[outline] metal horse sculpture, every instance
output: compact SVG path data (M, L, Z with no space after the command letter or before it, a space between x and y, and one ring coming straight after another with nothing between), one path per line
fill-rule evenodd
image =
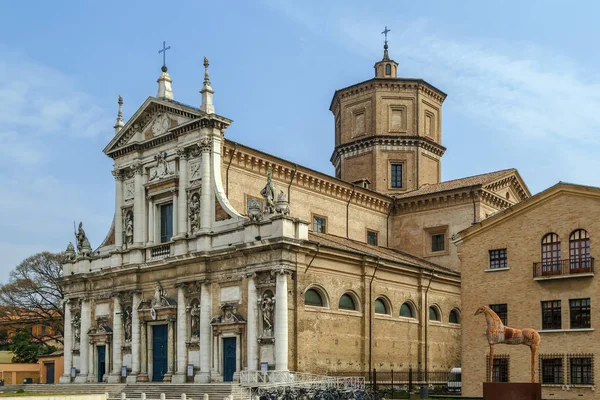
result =
M530 328L518 329L504 326L501 320L495 312L488 307L482 305L475 313L475 315L484 314L487 324L487 339L490 346L489 359L489 380L492 381L492 377L494 354L493 348L494 344L502 343L512 345L516 345L521 344L529 346L531 351L531 383L535 383L535 374L537 350L541 340L539 333L534 329Z

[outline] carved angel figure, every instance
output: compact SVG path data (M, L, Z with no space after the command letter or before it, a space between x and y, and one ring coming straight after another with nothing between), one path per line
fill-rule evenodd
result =
M130 244L129 245L133 244L134 228L133 214L130 210L126 215L125 228L125 238L126 244Z
M193 233L200 228L200 201L198 193L194 193L191 197L189 206L188 215L189 216L191 232Z
M159 179L171 174L168 163L166 159L168 154L164 151L161 151L156 154L154 158L156 161L156 166L149 180Z
M265 213L271 214L275 212L275 187L272 181L272 176L273 172L271 167L269 167L267 173L267 183L265 187L261 190L260 194L265 200Z
M271 336L273 328L273 318L274 302L275 302L273 297L270 293L266 292L263 296L261 303L261 308L263 319L263 336Z

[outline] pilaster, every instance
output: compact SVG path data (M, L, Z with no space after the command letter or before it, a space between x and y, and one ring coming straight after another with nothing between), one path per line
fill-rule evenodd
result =
M122 344L122 311L119 296L113 296L113 323L112 330L113 328L112 345L113 354L112 361L112 370L108 380L109 383L120 383L120 379L122 360L121 348Z
M185 383L186 379L187 359L187 350L186 346L187 332L187 319L186 306L185 287L181 285L176 289L178 290L177 295L177 362L176 375L173 376L172 383Z
M210 174L211 170L210 155L212 143L212 138L206 137L201 140L200 146L201 150L202 177L201 198L201 204L200 211L201 215L200 222L200 231L204 233L209 232L212 223L211 219L212 215L211 211L212 199L211 200L212 188Z
M144 210L145 198L144 193L145 189L143 185L143 167L140 161L133 168L135 176L134 179L134 188L135 192L134 203L134 243L138 245L142 245L144 241L144 230L143 230L145 215Z
M86 383L87 379L89 363L89 349L90 345L89 341L88 332L91 326L91 317L90 300L86 299L81 302L81 317L80 340L80 372L75 379L75 383Z
M127 378L127 383L136 383L137 376L140 372L140 323L139 314L137 309L139 305L140 301L140 294L136 292L133 294L132 309L132 323L131 346L131 366L132 370L131 373Z
M258 338L257 335L258 317L257 306L258 304L257 291L255 283L255 278L256 274L248 274L248 299L247 344L247 367L249 371L258 370L258 353L257 342Z
M275 369L278 371L288 371L288 299L287 290L288 284L287 279L288 271L282 269L276 272L276 293L274 331L275 335Z
M211 361L211 348L212 350L211 334L212 328L210 324L211 320L212 299L211 292L212 287L210 282L206 282L202 285L200 299L200 373L195 377L195 381L199 383L206 383L210 382Z
M115 201L115 222L114 226L115 232L115 245L117 249L121 249L123 242L123 220L122 215L121 208L123 204L123 186L122 173L118 170L114 170L113 175L115 179L116 190Z

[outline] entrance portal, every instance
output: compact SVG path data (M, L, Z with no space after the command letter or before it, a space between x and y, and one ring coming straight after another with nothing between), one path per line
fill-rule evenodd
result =
M97 364L97 374L98 372L97 378L99 383L103 381L103 377L105 373L105 360L106 346L102 345L103 346L97 346L98 361Z
M152 382L159 382L163 381L165 375L168 370L167 352L168 350L168 329L167 325L156 325L152 326L153 332L152 330L153 335L152 342L153 346L152 367Z
M45 363L46 375L46 384L54 384L54 374L55 364L53 363L47 363L46 365Z
M232 338L223 338L223 377L225 382L232 382L234 373L236 370L236 337Z

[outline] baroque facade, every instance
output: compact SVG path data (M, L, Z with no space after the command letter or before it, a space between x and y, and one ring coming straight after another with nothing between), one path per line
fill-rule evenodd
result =
M480 316L474 316L475 309L484 305L494 309L505 325L516 328L535 328L541 336L536 369L536 381L541 383L543 397L561 399L600 398L594 386L599 373L594 360L600 357L593 309L600 301L595 281L594 262L599 254L595 239L600 232L600 226L594 216L600 209L600 188L564 183L559 183L504 212L491 217L459 233L456 238L462 263L462 291L463 331L471 333L462 335L463 396L482 396L482 382L489 379L487 372L489 347L483 334L486 328L485 320ZM494 348L493 380L503 382L527 382L530 375L530 350L524 346L499 345Z
M441 178L442 139L441 108L446 94L423 80L397 78L397 64L389 58L386 44L383 59L375 64L375 78L335 92L330 108L334 116L336 144L332 157L337 177L329 176L224 138L231 120L216 114L206 58L201 106L195 107L175 102L168 68L163 65L156 97L149 97L126 124L123 119L121 97L114 138L103 151L114 160L115 217L107 237L94 252L81 223L76 233L76 246L69 245L64 266L65 310L65 361L62 382L128 381L212 382L237 380L241 370L290 370L319 373L349 373L377 369L449 370L460 362L460 277L458 256L448 241L451 235L496 212L527 198L530 194L516 170L510 169L442 183Z

